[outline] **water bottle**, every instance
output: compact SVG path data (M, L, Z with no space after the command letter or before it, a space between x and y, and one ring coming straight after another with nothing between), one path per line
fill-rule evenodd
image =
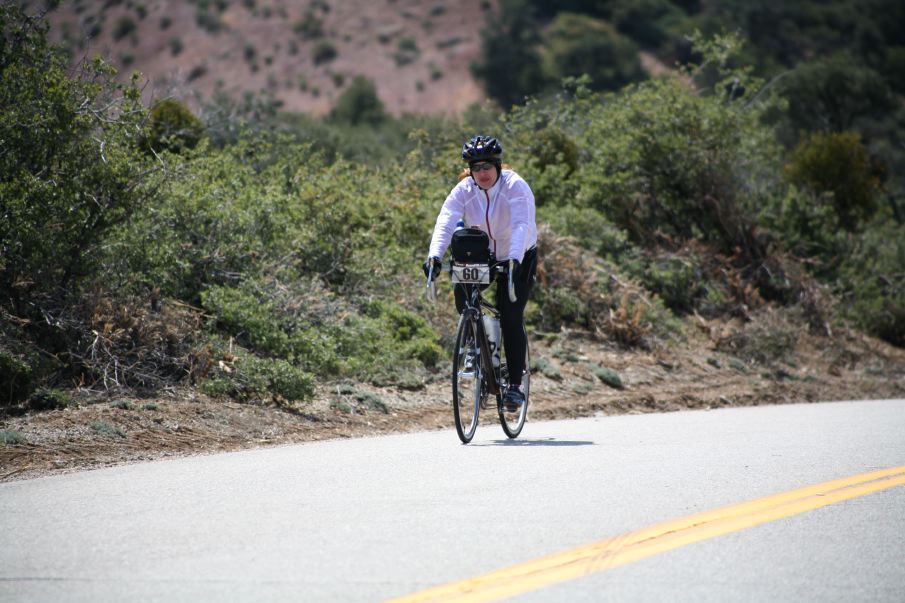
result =
M484 327L487 337L491 352L493 366L496 368L500 366L500 323L499 319L491 316L484 315L482 318Z

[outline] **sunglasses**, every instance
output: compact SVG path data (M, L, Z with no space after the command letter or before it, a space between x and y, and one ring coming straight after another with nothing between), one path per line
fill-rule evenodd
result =
M479 163L475 163L470 165L470 169L472 173L476 173L496 167L494 163L490 162L481 162Z

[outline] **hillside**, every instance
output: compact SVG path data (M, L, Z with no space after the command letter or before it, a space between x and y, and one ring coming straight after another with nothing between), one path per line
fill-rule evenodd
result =
M449 366L456 315L448 279L442 277L439 303L425 300L421 266L437 211L461 171L461 142L485 127L504 138L505 157L535 192L538 227L538 279L524 314L531 344L531 419L817 400L902 397L905 387L905 218L895 146L905 107L876 70L843 56L797 68L779 81L748 70L737 34L698 37L689 53L700 58L681 73L646 79L635 63L651 72L665 56L634 47L597 17L557 15L545 31L548 49L529 48L526 74L546 86L559 66L597 51L617 51L624 69L602 90L580 77L502 114L487 105L459 118L385 115L400 110L359 78L350 84L334 70L348 49L315 67L336 90L349 86L329 120L255 110L233 112L221 123L197 117L179 100L147 104L168 87L118 82L104 62L74 63L49 42L41 20L10 2L0 3L0 21L9 44L0 47L0 469L0 479L158 457L276 443L428 428L451 429ZM160 11L193 8L178 21L193 34L172 50L147 53L193 75L170 92L192 105L188 86L207 82L210 67L193 68L232 43L232 69L253 83L264 70L278 80L284 54L270 54L235 34L244 21L288 22L294 36L328 39L336 9L310 3L313 21L258 3L140 4L107 1L102 18L79 1L52 12L51 38L66 39L65 15L77 15L117 56L150 42L137 23L156 24L157 44L169 44L177 21ZM367 40L410 55L383 68L413 74L426 65L427 43L382 29ZM499 52L484 73L504 74L520 57ZM402 3L385 3L395 20L407 12ZM439 4L420 14L453 19ZM447 73L424 85L447 85Z
M494 5L489 0L465 0L455 3L408 0L360 0L291 2L286 0L204 1L152 0L144 2L99 0L75 0L63 3L49 14L53 38L69 47L74 60L101 54L117 67L124 82L135 69L146 77L145 100L172 95L187 101L210 97L218 89L239 100L246 93L267 93L287 111L323 115L356 75L365 75L376 83L378 95L390 113L455 114L484 99L483 91L471 75L470 65L480 50L480 28L476 26Z

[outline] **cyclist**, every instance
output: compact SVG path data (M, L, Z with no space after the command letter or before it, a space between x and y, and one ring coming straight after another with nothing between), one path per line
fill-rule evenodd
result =
M495 137L479 135L472 138L463 145L462 156L467 166L460 175L460 180L447 197L441 209L434 228L427 260L422 267L426 275L435 280L441 269L441 259L450 243L457 222L463 218L468 225L486 232L489 237L489 250L498 261L513 260L513 277L517 301L510 302L505 283L498 281L495 302L500 312L500 322L510 379L510 387L503 399L504 409L515 413L526 400L521 385L526 355L527 339L523 321L524 311L536 271L536 253L537 233L534 195L525 180L502 163L502 146ZM456 287L456 308L460 313L464 306L464 293Z

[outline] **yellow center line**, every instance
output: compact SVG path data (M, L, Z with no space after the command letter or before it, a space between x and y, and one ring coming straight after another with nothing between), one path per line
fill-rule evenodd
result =
M693 543L809 511L825 506L905 484L905 465L830 481L684 517L529 561L473 578L451 583L393 599L386 603L455 602L485 602L498 600L609 569Z

